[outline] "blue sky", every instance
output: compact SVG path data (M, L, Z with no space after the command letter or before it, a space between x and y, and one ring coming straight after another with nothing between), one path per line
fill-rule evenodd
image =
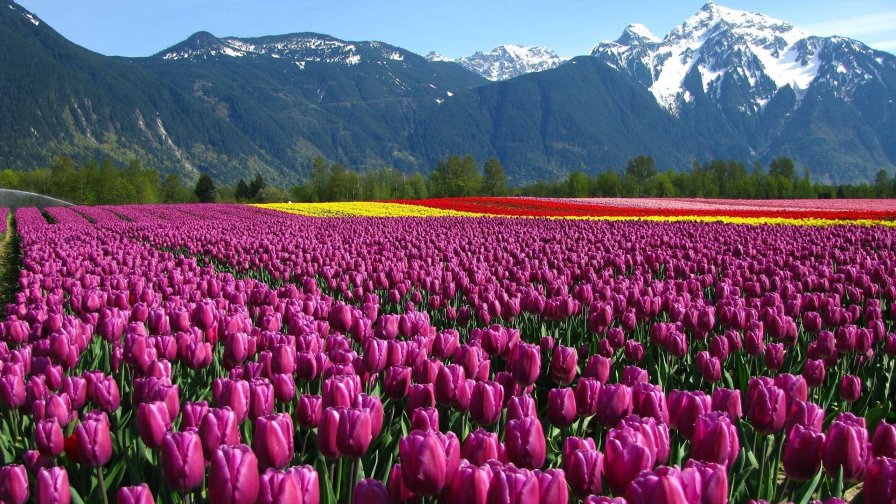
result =
M615 39L628 23L644 23L659 37L700 9L705 0L686 1L644 0L613 2L594 0L467 0L450 1L412 0L263 0L257 1L213 0L20 0L20 4L37 14L66 37L84 47L107 55L144 56L158 52L203 29L219 36L255 36L311 31L329 34L346 40L380 40L423 54L433 50L453 58L507 43L545 46L566 57L588 53L598 41ZM724 0L716 3L734 8L767 14L790 22L816 35L841 35L856 38L876 48L896 53L896 3L892 0L754 0Z

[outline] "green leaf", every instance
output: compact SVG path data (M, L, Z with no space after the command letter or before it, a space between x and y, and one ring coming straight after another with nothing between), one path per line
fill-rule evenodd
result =
M84 504L84 502L80 495L78 493L74 486L70 486L71 494L71 499L74 504Z
M807 481L799 488L794 496L794 504L807 504L811 499L821 480L823 471L819 470L813 478Z
M333 485L330 479L329 472L327 469L326 459L320 454L315 465L319 476L321 502L325 504L336 504L337 500L333 490Z

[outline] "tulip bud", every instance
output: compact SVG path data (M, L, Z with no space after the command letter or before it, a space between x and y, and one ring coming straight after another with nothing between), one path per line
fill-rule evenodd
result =
M804 366L802 375L805 380L808 387L813 388L821 386L824 382L826 374L826 369L822 360L818 360L808 359Z
M0 467L0 500L5 504L23 504L28 500L29 492L29 485L27 472L23 465L13 465L11 464Z
M117 494L116 504L155 504L154 498L149 487L146 483L144 483L137 486L120 487Z
M822 431L822 425L825 415L825 410L816 404L810 402L794 401L789 409L785 423L785 428L788 432L796 425L800 425L808 429L818 432Z
M601 383L606 383L609 377L609 373L612 366L612 360L597 354L590 357L582 374L583 377L595 379Z
M488 432L483 429L479 428L468 435L461 449L461 456L472 464L479 466L483 465L490 460L496 460L503 463L507 460L504 446L499 440L497 434Z
M168 432L163 439L161 447L161 464L166 482L175 490L179 492L188 492L198 487L204 478L205 472L205 461L198 432L194 428L183 432Z
M41 468L38 472L36 484L35 500L36 504L69 504L71 501L71 493L68 475L65 468L61 467L54 467L50 468Z
M287 469L287 473L295 480L298 493L300 497L300 502L311 503L316 503L320 501L319 491L320 492L319 478L317 472L313 467L306 465L296 466ZM279 502L291 502L289 501L276 501Z
M879 503L892 503L896 498L896 459L885 457L880 457L872 459L865 472L863 490L866 504Z
M387 488L381 481L370 478L366 478L358 482L353 491L351 500L352 504L378 504L390 502L390 497Z
M303 394L299 399L296 408L296 420L299 426L306 429L310 429L317 428L321 418L322 412L322 401L321 397L317 395Z
M260 417L256 421L253 442L253 446L259 462L259 466L266 468L272 467L281 468L287 466L294 453L293 445L294 431L291 417L284 413L279 413Z
M871 441L872 456L877 457L885 457L896 458L896 425L881 421L878 424Z
M602 484L601 477L604 471L604 460L603 456L599 451L592 449L578 450L564 457L564 464L566 468L567 481L574 494L580 498L584 497L591 494L598 494L602 492Z
M147 403L140 403L137 407L137 422L138 432L141 438L146 445L151 448L157 448L160 446L165 434L172 428L172 422L169 416L167 406L162 401L154 401Z
M538 346L525 343L518 343L512 348L508 362L508 369L516 382L523 386L533 385L540 374L541 362L541 354Z
M509 461L519 467L537 469L543 466L546 456L546 441L541 423L537 417L526 417L508 421L505 426L505 445L507 457Z
M597 414L599 398L601 390L601 382L594 378L581 378L578 382L575 389L575 394L577 414L580 417L585 417Z
M823 450L823 462L825 470L829 476L835 477L842 466L845 481L857 482L862 480L866 464L868 460L868 437L864 419L848 413L841 413L829 427Z
M747 416L757 431L763 434L770 434L778 432L783 428L787 413L786 396L783 390L758 378L751 378L748 384L747 395Z
M684 391L672 390L669 394L669 411L670 425L678 430L685 439L691 439L693 433L697 418L711 410L711 398L701 391Z
M439 431L439 419L438 410L435 408L416 408L413 412L411 418L411 430L417 430L428 431L430 430Z
M216 449L211 458L208 485L208 497L210 502L225 504L254 504L259 494L260 483L257 457L247 445L239 444L240 445L223 446Z
M642 417L649 417L661 422L669 424L669 413L667 401L665 393L660 388L649 383L639 383L632 386L632 392L633 412Z
M570 427L576 418L576 403L573 388L557 388L549 390L547 404L547 413L549 421L555 426L562 428Z
M553 349L553 353L550 365L551 378L557 383L563 385L571 383L574 379L577 372L577 353L574 348L562 346L558 346Z
M41 420L36 423L34 427L35 443L40 453L45 456L52 457L58 456L63 452L64 446L64 436L61 427L54 417L49 419Z
M82 422L75 428L77 450L80 463L90 467L104 466L110 460L112 453L112 442L109 421L103 412L96 415L88 414Z
M401 479L410 491L423 496L437 495L452 480L460 462L460 453L459 444L455 435L449 431L447 435L432 431L412 431L409 435L401 439L399 443L399 453L401 469Z
M623 418L632 412L632 395L630 387L622 384L607 384L602 387L598 397L597 418L601 425L608 428L617 424Z
M470 401L470 411L471 417L476 424L481 425L489 425L497 421L500 416L503 404L504 390L498 382L490 381L481 381L474 385Z
M506 467L495 470L490 483L487 498L487 503L510 503L515 504L530 503L539 503L541 499L539 482L537 476L534 472L524 469L517 469L511 465Z
M487 466L478 467L477 465L471 463L461 465L455 474L446 492L446 497L448 501L460 504L487 504L488 491L493 474L491 467Z
M643 437L638 431L628 427L623 427L610 430L607 435L605 447L604 472L606 479L614 493L618 494L623 493L631 481L643 470L647 470L653 467L655 460L655 452L651 452L650 442Z
M785 472L789 478L799 481L810 479L817 473L821 466L822 452L825 441L825 435L798 424L792 428L787 436L782 459Z
M230 408L226 406L222 408L210 408L200 423L198 432L202 443L204 457L208 460L211 460L217 449L223 445L236 445L240 443L240 435L236 415Z
M842 399L847 402L854 402L858 400L861 395L862 384L859 378L854 375L849 374L842 377L840 385L840 394Z
M731 466L736 458L740 449L740 445L736 427L732 424L726 413L711 412L698 417L691 440L691 448L690 455L692 459L719 464L727 468Z
M292 473L272 468L268 468L261 476L259 485L258 504L270 504L296 502L303 502L303 497L299 492L298 481Z

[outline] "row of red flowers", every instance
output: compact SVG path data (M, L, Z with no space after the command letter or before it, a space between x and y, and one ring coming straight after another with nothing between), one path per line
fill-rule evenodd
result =
M561 200L523 197L458 197L448 198L392 201L396 203L410 204L441 209L484 214L536 217L646 217L654 216L669 217L684 217L689 216L712 217L717 216L747 218L827 219L832 220L891 220L896 218L896 211L872 209L858 210L808 210L795 209L791 210L731 209L638 208L598 204L576 199Z

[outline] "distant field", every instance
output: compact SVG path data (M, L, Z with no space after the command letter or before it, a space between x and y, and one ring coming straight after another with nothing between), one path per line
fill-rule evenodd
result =
M822 225L844 223L881 224L890 225L896 217L896 200L720 200L677 198L585 198L468 197L384 202L300 203L261 205L262 207L310 216L420 216L447 216L451 215L574 218L586 218L616 220L642 219L664 221L677 221L724 222L746 224L799 224Z

